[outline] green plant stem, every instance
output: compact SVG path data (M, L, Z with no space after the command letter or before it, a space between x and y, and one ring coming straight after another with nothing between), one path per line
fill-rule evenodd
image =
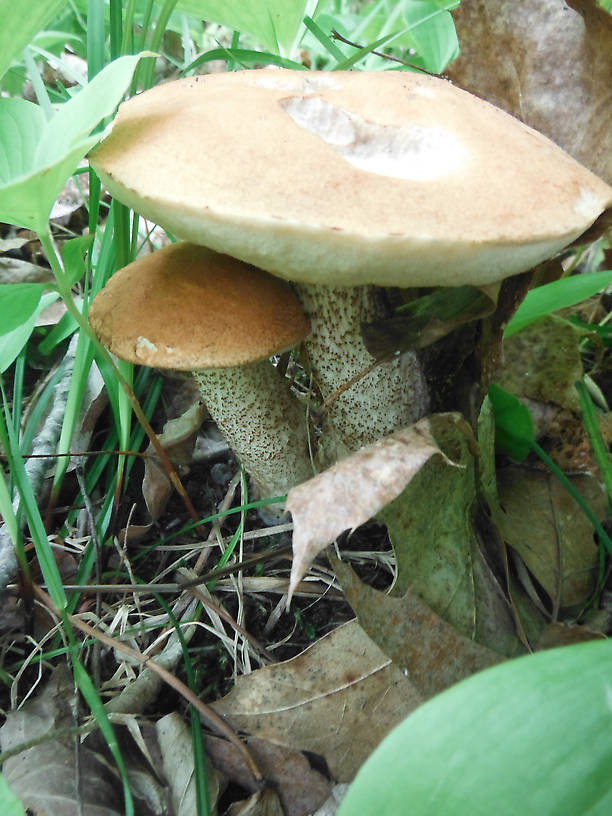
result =
M122 24L122 0L110 0L110 42L111 60L115 59L121 54L121 49L123 29Z
M133 391L118 369L109 352L100 342L86 319L76 305L72 296L71 287L49 229L47 225L45 230L38 231L38 237L45 252L50 265L55 276L57 289L68 311L72 316L81 330L88 336L100 358L105 362L114 373L120 386L126 395L139 422L142 425L173 485L181 497L194 521L199 522L199 515L193 506L182 485L175 469L145 415L140 404Z
M609 499L612 500L612 463L608 449L602 437L595 413L594 406L587 389L583 382L575 382L575 386L578 392L579 400L584 426L587 431L595 459L602 475Z
M600 541L605 547L610 555L612 555L612 541L591 509L580 494L550 456L539 446L537 442L531 440L530 445L531 449L535 452L557 478L576 502L587 517L600 537Z

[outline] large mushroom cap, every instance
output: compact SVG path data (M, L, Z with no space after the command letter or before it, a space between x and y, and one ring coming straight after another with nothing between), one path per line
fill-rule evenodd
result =
M283 281L231 257L218 254L203 247L185 243L177 243L139 259L120 270L95 297L89 312L89 319L100 340L117 356L130 362L158 367L185 370L239 366L264 359L303 340L310 331L309 322L290 287Z
M181 237L226 252L283 277L314 283L399 285L446 285L491 282L532 267L578 237L612 202L612 189L540 134L491 105L439 79L404 71L323 73L266 69L187 78L156 87L122 104L110 136L92 153L91 162L112 195Z

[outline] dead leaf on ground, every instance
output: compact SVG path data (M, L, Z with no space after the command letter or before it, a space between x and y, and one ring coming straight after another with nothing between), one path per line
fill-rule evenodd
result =
M511 608L499 582L504 579L500 540L491 534L489 525L482 530L479 523L488 519L485 511L477 512L481 505L477 471L485 473L492 471L493 445L483 447L478 458L474 457L473 442L456 423L441 420L436 418L435 439L448 458L462 466L449 468L440 457L430 458L400 495L378 514L378 519L386 525L396 558L397 573L391 594L402 597L409 590L463 635L507 656L523 652L516 630Z
M316 476L289 491L286 508L292 514L294 526L293 541L293 561L290 584L289 599L315 557L339 535L346 530L353 530L372 517L400 493L432 456L439 454L448 466L454 465L440 450L431 432L431 419L427 418L362 448ZM449 422L456 422L459 415L439 415Z
M193 751L190 730L180 715L175 711L159 719L156 724L156 734L162 757L164 774L170 788L175 816L191 816L197 812ZM217 804L221 789L221 779L219 773L207 766L208 796L213 816L217 813Z
M54 282L54 276L52 272L49 268L39 266L24 260L14 258L8 257L0 257L0 284L17 283L41 283ZM28 243L26 239L14 239L15 241L22 240L22 244ZM10 245L7 249L13 249Z
M599 631L594 630L585 625L568 625L557 621L551 623L544 629L540 638L535 645L536 650L540 650L572 645L598 639L606 639L606 635Z
M193 404L180 416L167 422L158 438L173 464L180 465L190 462L198 430L208 413L204 404L199 400ZM156 455L153 447L150 443L146 450L145 469L142 490L148 512L153 522L158 520L166 505L174 489L162 465ZM126 536L129 542L145 534L150 529L151 524L137 526L133 526L121 532L121 540Z
M3 765L3 773L15 793L25 805L39 816L58 816L78 812L79 801L84 814L99 813L101 808L110 816L124 814L124 808L121 782L104 759L81 743L78 735L51 739L7 759ZM68 671L61 665L40 694L30 700L18 711L9 712L5 723L0 730L0 744L3 752L59 728L75 726L70 700L76 705L76 696Z
M583 369L579 343L582 332L562 318L551 315L540 319L504 341L502 362L495 374L495 381L504 388L520 398L524 397L544 403L551 403L579 414L578 396L574 383L582 379Z
M500 518L503 534L509 545L519 554L531 573L546 591L555 609L580 604L587 600L594 588L598 567L598 552L591 523L579 509L575 501L556 478L550 473L518 466L510 466L498 471L500 502L505 511ZM607 502L605 494L596 480L587 474L571 477L575 488L581 493L598 518L603 519L607 516Z
M267 784L273 785L279 796L285 816L302 816L307 813L313 813L330 795L332 786L329 780L311 766L304 754L297 750L255 737L247 737L246 742L249 750L261 771ZM207 755L214 766L228 779L250 792L254 793L259 790L259 784L254 779L244 760L243 756L231 742L212 735L206 737L205 743Z
M495 382L524 401L531 414L536 440L545 439L544 447L563 471L594 472L596 466L590 441L580 414L578 394L574 383L583 379L583 366L579 343L581 331L562 318L552 315L541 319L504 341L503 359L494 376Z
M228 812L228 816L287 816L284 812L278 796L275 790L269 788L254 794L245 801L232 804Z
M612 129L609 125L612 114L612 18L592 0L511 0L464 0L453 13L461 49L460 55L444 72L459 85L501 107L552 139L576 159L608 182L612 184Z
M361 582L351 567L339 560L332 554L330 558L349 602L356 612L365 631L409 678L424 699L428 699L459 681L477 672L503 661L505 657L465 637L435 613L409 589L401 598L392 597Z
M350 782L361 765L392 727L418 706L422 698L404 675L365 633L356 621L351 621L336 629L293 659L263 668L237 678L235 687L228 695L215 703L214 707L234 728L291 748L308 751L324 756L334 780Z

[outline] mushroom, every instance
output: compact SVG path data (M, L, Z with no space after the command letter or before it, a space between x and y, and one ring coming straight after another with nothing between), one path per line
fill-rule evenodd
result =
M291 487L313 476L309 459L306 416L285 378L267 358L299 343L309 333L309 322L287 283L239 260L189 243L175 243L135 261L117 272L97 295L89 308L89 321L102 342L117 356L134 363L157 367L192 371L213 419L252 478L259 497L285 495Z
M297 283L298 293L314 326L306 348L324 398L373 360L361 343L359 324L384 310L379 287L485 285L529 269L578 238L612 202L612 189L539 133L500 110L441 79L405 71L324 73L268 69L193 77L158 86L122 104L110 134L94 151L90 160L109 191L120 200L183 238L227 253ZM410 352L378 367L334 402L332 419L349 450L412 422L428 411L427 389L417 357Z

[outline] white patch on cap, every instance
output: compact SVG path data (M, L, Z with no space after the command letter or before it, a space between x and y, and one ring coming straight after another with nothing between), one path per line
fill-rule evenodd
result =
M157 353L158 350L156 345L149 340L143 336L139 336L136 340L135 348L135 352L137 356L145 356L148 352Z
M451 173L458 169L466 160L466 151L453 134L438 127L409 124L398 127L372 123L353 113L331 104L316 96L308 97L292 97L279 101L283 108L297 125L318 136L353 166L371 173L396 178L419 181L431 180Z
M601 202L597 195L590 190L580 187L580 196L574 204L574 211L579 215L585 218L595 218L601 211Z
M434 97L434 92L433 88L425 86L416 85L411 89L411 93L427 97Z

